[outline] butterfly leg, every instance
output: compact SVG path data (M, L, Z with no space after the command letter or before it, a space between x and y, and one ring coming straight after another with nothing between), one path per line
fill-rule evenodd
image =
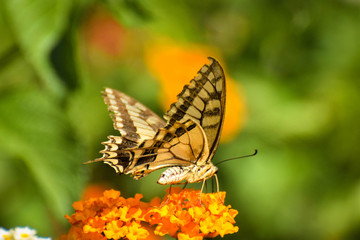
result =
M171 194L172 183L171 185L170 183L169 190L167 196L167 200L166 198L165 202L164 202L158 207L161 208L166 205L170 198Z
M168 195L170 196L171 195L171 191L172 185L171 183L169 187L169 191Z
M206 179L204 177L202 184L201 191L200 189L199 200L201 206L201 195L203 191Z
M182 189L183 191L186 187L188 183L189 182L185 182L183 187Z
M215 192L215 188L214 181L215 181L214 178L211 178L211 189L213 194Z

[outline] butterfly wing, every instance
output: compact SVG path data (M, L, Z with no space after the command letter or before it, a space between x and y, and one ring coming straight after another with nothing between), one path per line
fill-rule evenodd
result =
M158 129L165 126L165 122L153 112L136 100L125 94L119 91L109 88L105 88L105 90L103 93L105 103L108 105L108 109L111 114L113 121L115 129L119 130L123 138L139 143L145 139L153 138L156 133Z
M106 148L102 151L103 157L94 161L103 161L113 167L119 173L132 174L138 179L158 169L176 166L202 165L211 160L218 145L223 122L225 106L225 78L222 68L216 60L209 58L211 63L202 67L195 78L191 80L190 85L186 85L178 96L178 101L172 104L170 109L164 117L169 122L165 125L161 119L134 99L118 91L107 88L104 93L105 101L108 105L114 122L114 128L119 130L122 135L121 137L109 136L110 141L103 143Z
M190 85L185 85L182 91L178 96L178 101L172 104L169 110L164 117L168 121L168 125L173 125L175 121L184 122L190 119L201 126L204 131L209 148L209 154L208 158L199 159L198 165L201 165L211 160L217 148L219 141L224 119L226 91L225 78L223 70L219 63L214 58L209 58L210 64L202 67L195 78L191 80Z
M99 161L103 161L111 166L119 173L123 173L124 169L128 167L130 163L129 160L129 156L120 150L137 147L140 143L146 139L152 139L155 135L159 128L165 127L165 122L153 112L136 100L121 92L110 88L105 88L103 95L105 103L108 105L108 109L112 118L114 127L116 129L121 133L121 136L108 136L109 140L101 144L105 144L105 149L100 152L103 153L103 157L90 162Z
M126 174L133 174L137 180L156 170L167 167L180 166L185 166L194 165L199 158L204 155L208 155L208 147L205 140L203 131L200 126L189 119L184 124L177 121L170 127L161 128L155 135L154 139L144 140L138 147L131 149L124 150L130 159L130 166L123 172Z
M202 67L198 72L198 76L191 80L190 85L186 85L178 96L178 101L172 104L169 110L164 117L169 121L165 127L160 129L153 140L146 140L137 148L132 151L133 160L129 167L124 173L134 174L136 179L142 177L151 172L165 167L197 165L202 165L211 160L218 145L224 118L225 104L225 79L223 71L219 63L214 58L210 58L210 64Z

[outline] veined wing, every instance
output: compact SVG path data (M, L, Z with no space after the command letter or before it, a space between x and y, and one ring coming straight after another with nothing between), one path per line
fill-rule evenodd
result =
M121 92L110 88L105 88L103 94L105 103L108 105L108 109L113 120L114 128L120 131L121 136L108 136L109 140L101 144L105 144L105 149L100 152L104 155L100 158L86 163L98 161L103 161L111 166L119 173L123 173L124 169L128 167L130 163L127 154L121 153L121 151L119 150L137 147L140 143L146 139L152 139L155 135L158 129L165 126L165 122L153 112L136 100Z
M114 126L115 129L119 130L122 136L123 137L136 142L140 142L145 139L153 138L158 129L165 126L165 122L153 112L139 102L127 95L119 91L109 88L105 88L103 94L105 102L108 106L109 111L113 120Z
M211 160L217 148L219 141L224 119L226 90L224 73L219 63L214 58L209 58L210 64L202 67L195 78L191 80L190 85L185 85L182 91L178 96L178 101L172 104L169 110L164 117L168 122L167 128L172 126L176 121L185 122L190 119L194 122L199 124L203 128L209 148L209 155L207 159L199 159L198 165L201 165Z
M157 133L153 139L143 141L138 147L121 151L126 154L127 154L130 160L129 167L123 172L126 174L133 174L137 180L156 170L167 167L180 166L185 166L194 165L198 159L204 156L208 156L208 147L206 144L204 132L198 124L189 119L183 123L178 122L174 122L172 128L161 128Z

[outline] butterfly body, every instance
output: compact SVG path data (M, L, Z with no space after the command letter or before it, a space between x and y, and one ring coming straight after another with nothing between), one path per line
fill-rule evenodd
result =
M178 166L180 167L173 167L169 168L162 173L158 181L157 181L159 184L166 185L174 184L191 183L201 182L210 178L218 171L218 168L211 163L207 163L209 164L201 165L202 166L195 165L184 167Z
M169 168L161 174L158 184L178 184L186 182L191 183L203 181L210 178L216 174L217 168L211 162L218 145L223 124L225 107L225 77L221 66L215 59L209 58L211 63L202 67L195 78L191 80L189 85L185 85L182 91L178 96L178 101L172 104L169 110L164 117L167 123L139 102L123 93L107 87L103 94L114 123L114 128L120 131L121 136L108 136L109 140L104 143L103 157L89 162L102 161L110 165L118 174L131 174L135 179L139 179L154 171L164 168Z

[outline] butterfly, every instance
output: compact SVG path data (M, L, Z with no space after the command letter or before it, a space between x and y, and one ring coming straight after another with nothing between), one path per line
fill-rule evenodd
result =
M218 169L211 161L218 146L224 120L226 93L225 76L222 68L216 60L209 57L210 63L202 66L198 73L182 91L177 97L177 101L171 105L164 117L166 122L142 104L124 93L110 88L105 88L103 95L114 124L114 128L120 132L122 136L108 136L108 141L102 143L106 148L101 151L103 157L88 162L96 162L101 161L111 166L118 174L131 174L135 179L139 179L156 170L167 168L160 176L158 183L163 185L170 184L192 183L204 181L216 175Z

